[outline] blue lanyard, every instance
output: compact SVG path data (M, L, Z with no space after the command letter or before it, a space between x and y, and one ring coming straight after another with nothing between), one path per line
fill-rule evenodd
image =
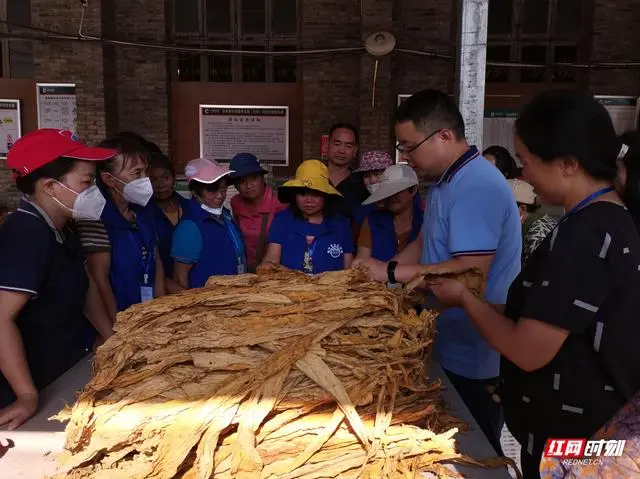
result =
M576 213L584 207L599 197L614 190L614 186L610 186L599 190L591 194L585 198L581 201L568 212L565 215L562 219L563 221L568 217Z
M142 248L144 245L141 246L136 240L134 234L129 230L129 236L131 240L134 245L136 251L139 251L139 257L140 265L143 271L143 284L148 285L149 283L149 275L151 263L152 259L154 258L155 252L154 248L149 248L147 245L147 257L146 261L143 259Z
M312 259L316 248L317 246L318 241L316 236L310 245L309 244L307 241L307 250L310 258Z
M240 265L244 264L244 248L242 240L239 235L232 220L223 215L224 223L226 227L233 244L237 259L237 264Z

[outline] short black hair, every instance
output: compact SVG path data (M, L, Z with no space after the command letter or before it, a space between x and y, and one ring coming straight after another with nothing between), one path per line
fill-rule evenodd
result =
M139 158L148 166L151 156L148 149L144 145L137 141L132 139L116 135L103 141L98 146L98 147L118 150L119 154L107 160L96 163L98 172L105 172L113 174L118 160L118 156L122 155L124 168L129 161Z
M339 129L345 129L350 131L353 133L356 145L359 145L360 141L359 132L357 128L351 124L342 122L333 124L331 128L329 134L330 139L335 131Z
M541 205L537 203L531 204L521 203L517 203L519 207L520 206L525 206L525 208L528 214L532 214L539 210L541 207Z
M137 142L144 146L148 151L150 155L155 154L162 154L162 151L158 145L148 140L140 134L133 132L127 131L123 131L116 134L114 138L128 141L132 141Z
M15 180L17 189L22 193L29 196L35 192L35 185L37 181L43 178L49 179L53 179L57 181L62 181L62 178L73 168L77 161L82 161L77 159L65 157L60 157L53 161L27 175L19 177Z
M288 204L290 209L294 214L295 217L299 218L303 218L303 213L296 204L296 196L300 194L305 194L310 191L316 194L321 193L325 199L323 210L323 215L326 217L331 217L336 213L338 205L341 199L334 196L306 188L289 187L281 188L278 189L278 198L280 202Z
M498 145L492 145L483 151L483 156L490 155L494 156L496 159L496 166L503 174L508 179L514 179L519 177L519 169L514 159L506 148Z
M457 139L461 140L465 138L465 127L463 118L458 107L452 98L445 93L435 90L427 89L419 92L406 99L398 108L396 113L395 122L398 123L413 122L415 127L426 134L430 134L440 129L448 129L452 131Z
M228 179L227 177L224 177L211 184L202 182L195 180L189 181L188 186L190 191L198 196L202 196L205 191L209 191L215 189L214 186L224 180L227 181L227 186L229 186Z
M586 172L594 179L611 181L615 178L617 170L616 160L622 144L617 136L610 116L606 109L587 92L575 91L556 91L543 92L526 105L516 122L515 129L517 135L526 147L543 161L550 162L559 157L573 157Z
M152 153L150 159L149 164L149 168L155 168L162 169L168 171L174 178L176 177L175 168L173 164L169 158L165 155L161 153Z

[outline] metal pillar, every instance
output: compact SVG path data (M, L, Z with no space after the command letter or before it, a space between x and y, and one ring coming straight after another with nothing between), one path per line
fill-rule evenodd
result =
M489 0L460 0L460 7L459 42L457 60L457 77L456 88L459 107L465 122L467 139L470 144L482 146L484 109L486 62L486 53Z

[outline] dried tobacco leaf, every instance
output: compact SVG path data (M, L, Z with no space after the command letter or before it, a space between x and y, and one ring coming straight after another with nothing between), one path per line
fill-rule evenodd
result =
M405 307L401 296L378 284L367 282L367 271L361 268L313 277L272 265L260 268L257 275L211 277L205 287L135 306L118 315L115 335L96 351L93 377L72 408L59 413L58 420L67 420L65 451L60 455L58 479L165 478L206 479L211 478L276 479L344 477L393 478L415 477L419 471L430 471L440 476L456 475L442 464L453 460L482 467L500 467L508 461L477 462L456 453L454 434L463 425L444 411L439 383L427 383L425 371L434 335L435 313L426 311L419 316ZM421 273L421 278L436 274L461 278L476 291L481 291L481 277L475 272L436 271L432 268Z

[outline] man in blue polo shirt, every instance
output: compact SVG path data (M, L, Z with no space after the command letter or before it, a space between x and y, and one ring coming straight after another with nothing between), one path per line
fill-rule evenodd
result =
M509 287L519 272L521 249L521 230L519 214L511 188L498 170L481 156L477 148L468 144L465 138L463 119L455 103L445 93L426 89L410 97L398 108L395 131L398 142L397 148L404 160L434 182L428 191L423 228L420 237L389 263L368 261L374 277L379 281L409 282L422 264L439 264L456 268L480 268L486 275L485 299L491 304L504 305ZM434 351L437 359L496 451L501 454L500 437L502 418L500 406L492 400L489 390L497 383L499 374L499 354L487 344L461 308L445 310L438 319Z

